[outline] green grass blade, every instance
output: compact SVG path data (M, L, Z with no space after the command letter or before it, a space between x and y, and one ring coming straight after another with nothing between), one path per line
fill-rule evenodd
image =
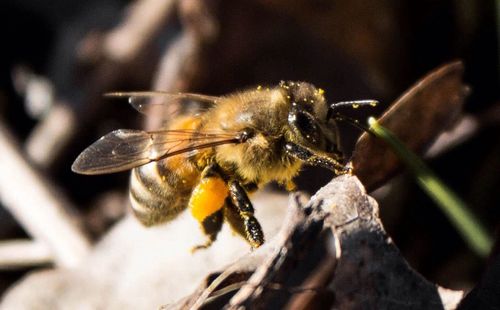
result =
M437 204L456 228L471 249L481 257L487 256L491 249L493 243L491 238L484 227L471 211L467 207L465 203L449 188L442 182L437 177L424 163L418 156L406 148L402 142L391 132L382 126L371 116L368 121L371 130L375 135L388 143L399 157L405 163L415 176L420 186Z

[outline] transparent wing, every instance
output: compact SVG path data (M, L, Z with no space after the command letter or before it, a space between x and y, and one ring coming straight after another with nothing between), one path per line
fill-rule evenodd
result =
M121 129L112 132L104 136L86 149L78 156L72 166L72 170L77 173L91 175L112 173L131 169L151 162L161 160L179 154L229 143L239 143L241 139L239 138L237 133L217 132L199 132L192 130L164 130L148 132L137 130L129 130Z
M204 111L214 105L220 97L189 93L172 93L157 91L146 91L144 92L116 92L104 94L107 97L124 98L128 98L129 103L139 112L146 115L163 115L171 117L177 114L189 111L189 113L195 114Z

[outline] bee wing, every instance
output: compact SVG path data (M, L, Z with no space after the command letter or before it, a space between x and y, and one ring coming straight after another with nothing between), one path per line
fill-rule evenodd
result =
M171 117L182 112L182 110L186 108L186 103L193 102L197 103L195 111L190 111L190 113L195 114L204 111L214 105L221 97L190 93L172 93L157 91L147 91L143 92L116 92L104 94L106 97L127 98L130 104L139 112L146 115L163 115Z
M77 173L91 175L112 173L127 170L155 161L161 160L179 154L229 143L240 143L237 133L217 132L200 132L192 130L164 130L147 132L147 131L119 129L104 136L86 149L78 156L72 166L72 170Z

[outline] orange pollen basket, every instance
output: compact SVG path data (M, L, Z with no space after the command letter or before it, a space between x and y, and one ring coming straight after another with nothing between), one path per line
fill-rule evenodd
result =
M210 177L199 180L201 181L194 189L191 195L189 203L189 207L194 218L201 222L209 216L221 209L224 205L225 200L228 195L228 188L226 183L219 177Z

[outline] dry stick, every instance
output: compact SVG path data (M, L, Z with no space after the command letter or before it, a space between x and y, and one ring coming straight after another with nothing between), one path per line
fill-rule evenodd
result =
M16 219L31 236L47 245L53 253L55 262L58 266L69 267L76 266L89 251L89 242L85 236L80 230L75 220L65 210L75 210L61 192L55 192L53 187L48 180L34 170L23 157L17 148L11 135L4 126L0 123L0 172L0 200L3 205Z
M250 276L253 271L257 269L269 255L273 250L275 246L269 242L258 249L246 255L224 269L215 279L211 280L215 274L209 274L197 289L189 296L170 305L162 307L162 309L197 309L211 302L224 294L233 291L230 289L236 287L240 288ZM218 288L227 281L231 287L225 286Z
M102 56L109 65L105 72L115 72L135 61L136 56L141 53L162 29L167 22L176 1L172 0L142 0L134 3L122 24L104 36L102 43L98 48L103 49L97 51L93 50L87 55L80 55L83 61L86 61L85 57L92 58L97 54ZM63 102L58 102L35 128L27 139L26 148L28 155L32 161L42 168L46 168L51 166L74 136L79 128L77 120L82 116L73 108L74 104ZM89 98L99 98L100 94L87 94ZM54 125L54 120L59 120L56 127ZM96 70L97 74L102 74L102 70ZM99 92L103 90L99 88L94 90ZM87 81L91 80L90 76Z
M473 116L469 115L464 115L457 123L454 127L442 133L438 136L436 140L430 147L425 154L425 157L431 158L443 153L451 149L456 146L461 144L473 137L480 129L481 125L479 119Z
M156 35L166 23L177 1L175 0L142 0L134 3L130 8L127 16L123 23L108 34L104 43L104 53L108 58L121 63L131 61Z
M153 85L153 89L169 92L181 92L189 90L199 75L202 66L203 58L207 45L217 36L217 30L215 18L211 13L213 9L209 7L214 1L198 0L188 0L180 2L179 13L183 27L182 35L176 38L162 56L158 70L155 75ZM163 115L158 114L150 116L147 120L146 129L152 129L157 128L162 125L166 115L170 116L178 107L175 102L168 105Z
M479 132L491 126L499 125L500 121L500 103L497 104L478 115L464 114L460 121L452 128L442 133L432 145L426 153L425 157L435 157L447 151L452 148L469 140Z
M199 297L195 300L194 304L189 307L191 309L198 309L202 307L208 299L215 291L221 284L233 274L241 270L241 263L237 263L231 266L230 266L225 270L207 287L202 291L200 293Z
M5 241L0 241L0 270L5 269L14 269L30 267L41 265L45 265L53 262L53 256L49 248L44 244L42 242L29 240L9 240Z
M198 41L193 37L185 32L180 37L176 39L162 57L159 68L156 74L153 89L171 92L178 92L188 90L192 83L193 77L188 74L188 68L193 66L198 58ZM145 127L150 130L159 128L163 123L166 116L171 115L178 107L174 101L166 107L163 115L159 113L148 115L146 122Z
M60 153L64 150L67 141L69 141L75 132L77 121L74 111L70 108L68 104L62 102L58 102L51 108L49 113L42 119L32 131L25 144L25 150L31 161L41 168L46 168L52 164Z

